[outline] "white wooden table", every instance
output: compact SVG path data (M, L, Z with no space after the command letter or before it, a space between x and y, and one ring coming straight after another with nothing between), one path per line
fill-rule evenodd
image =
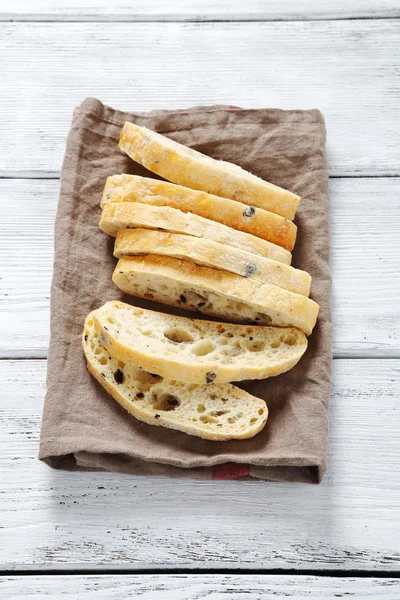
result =
M336 598L399 599L400 543L399 419L400 415L400 350L399 255L400 247L400 5L398 0L297 0L119 1L117 8L108 0L0 0L0 211L0 392L0 598L223 598ZM37 461L39 429L44 395L49 322L49 290L52 272L53 226L58 197L58 177L72 109L88 95L117 108L132 110L224 103L247 107L320 108L326 117L331 184L334 352L328 472L321 486L143 478L101 473L57 473Z

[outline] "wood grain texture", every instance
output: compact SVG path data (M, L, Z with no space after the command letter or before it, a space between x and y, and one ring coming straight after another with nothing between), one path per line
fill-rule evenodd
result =
M90 568L125 569L164 568L340 569L400 570L400 502L398 468L400 453L398 430L400 382L400 363L395 360L343 360L334 361L332 402L330 412L330 455L327 475L320 486L253 482L170 480L166 478L138 478L107 473L70 473L54 471L37 460L39 425L45 386L45 360L0 361L0 382L3 392L0 417L0 512L2 516L0 532L0 567L4 569L79 569Z
M337 0L333 3L319 0L299 0L295 3L290 0L248 0L244 3L238 0L221 0L217 3L210 0L185 0L185 2L172 2L165 0L149 0L145 1L118 0L117 6L105 0L85 0L78 3L71 0L34 0L15 0L10 4L9 0L0 0L0 20L13 20L40 21L44 20L81 21L107 21L111 20L128 21L196 21L219 20L226 21L249 20L297 20L363 18L387 18L399 16L400 12L399 3L395 0L360 0L350 3L343 0Z
M0 596L9 600L35 599L50 598L57 600L63 598L71 600L89 600L100 598L111 600L125 600L129 598L141 598L145 600L219 600L223 599L236 600L276 600L286 599L333 600L342 597L355 600L398 600L400 592L400 583L397 579L319 577L315 576L288 576L276 575L272 576L254 575L211 575L136 575L64 576L40 576L6 577L0 578Z
M399 22L380 19L400 16L400 5L393 0L364 0L329 3L312 0L237 1L168 3L160 0L137 3L120 0L117 7L104 0L36 0L34 8L30 0L0 1L0 21L72 21L68 23L4 23L0 26L2 134L0 144L0 176L43 177L58 175L73 107L90 94L117 108L139 110L218 103L289 108L319 107L327 116L329 165L334 176L399 175ZM397 360L343 360L334 361L329 471L321 486L137 478L105 473L66 473L53 471L36 460L45 380L45 360L0 361L1 408L0 413L0 569L20 570L105 568L133 570L147 568L357 569L384 570L389 574L400 569L399 417L400 367ZM399 357L398 259L399 179L333 179L332 184L332 251L335 356ZM0 180L0 357L47 356L49 292L53 252L52 236L59 182L25 180ZM41 576L0 578L0 598L190 598L321 598L398 599L400 583L393 579L367 579L294 576L209 576ZM267 23L287 20L325 20L321 22ZM378 19L345 22L347 18Z
M0 357L5 356L21 357L26 356L43 357L47 355L49 332L49 318L50 288L53 265L53 230L58 199L59 181L27 180L0 180L0 252L2 259L0 270ZM17 241L24 238L23 243Z
M400 295L400 283L398 274L398 240L400 233L400 206L398 199L400 192L400 179L395 178L331 179L331 230L333 289L334 356L400 357L400 308L397 299ZM0 180L0 251L3 258L0 270L0 357L45 357L47 353L49 326L49 303L53 256L53 227L58 197L59 182L50 180Z
M0 158L0 175L47 176L58 174L73 108L87 96L98 96L104 103L126 110L148 110L154 108L181 108L193 105L233 104L249 108L275 106L285 109L318 107L325 114L328 131L327 147L331 175L400 175L400 122L397 117L400 93L400 48L399 44L400 20L377 20L259 23L2 23L0 27L2 132Z

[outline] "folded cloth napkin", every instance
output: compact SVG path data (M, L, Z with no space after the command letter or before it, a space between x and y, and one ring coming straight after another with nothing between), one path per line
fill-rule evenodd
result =
M51 299L51 332L47 378L47 392L42 423L39 458L55 468L71 470L104 470L143 475L161 475L207 479L246 478L280 481L320 482L326 468L327 432L327 413L330 394L331 346L328 192L327 164L324 151L325 129L323 117L318 110L286 111L276 109L244 110L226 106L199 107L186 110L159 110L148 113L124 113L102 105L97 99L87 99L75 110L62 169L60 197L55 228L55 255ZM123 295L110 280L116 261L113 257L113 240L99 230L100 200L107 175L126 173L155 177L118 150L119 131L126 120L145 126L210 156L237 164L268 181L286 188L302 196L296 219L298 238L293 256L293 265L312 273L312 296L321 306L318 323L309 341L308 350L297 366L286 374L262 381L244 382L243 389L267 401L270 415L265 429L251 440L219 442L207 441L178 432L141 423L124 411L88 373L81 346L81 334L85 316L108 300L116 299L153 309L185 314L161 305Z

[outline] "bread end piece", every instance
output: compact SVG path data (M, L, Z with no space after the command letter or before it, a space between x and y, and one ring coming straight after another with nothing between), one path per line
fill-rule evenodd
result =
M291 221L293 220L300 200L299 196L278 186L265 181L249 172L234 164L214 159L155 132L126 121L120 135L119 148L134 160L153 172L174 183L194 189L208 192L212 194L241 202L249 206L256 207L281 215Z

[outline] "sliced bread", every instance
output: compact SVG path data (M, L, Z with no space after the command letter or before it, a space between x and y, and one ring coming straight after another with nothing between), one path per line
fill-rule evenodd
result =
M307 335L311 333L317 319L319 308L317 303L310 299L275 286L227 272L197 265L190 261L152 255L142 257L127 257L120 259L113 273L113 281L125 293L198 312L239 323L251 323L287 327L291 326L299 328Z
M209 440L222 441L230 439L242 439L251 438L263 429L268 417L268 410L265 402L230 384L194 385L162 379L132 364L125 364L115 358L101 343L94 327L94 312L86 318L83 335L83 349L87 360L88 370L105 389L122 407L139 420L149 424L177 430Z
M297 229L296 225L282 216L229 199L220 197L201 191L194 190L167 182L133 175L115 175L107 178L101 203L102 208L109 202L137 202L159 206L170 206L185 212L190 212L226 225L243 232L251 234L271 242L291 251L295 244Z
M279 214L291 220L294 218L300 197L293 193L275 185L265 181L234 164L214 159L146 128L127 121L121 132L119 146L128 156L151 171L174 183L235 200Z
M143 204L138 202L110 202L103 207L99 226L106 234L116 237L118 232L127 229L141 228L162 230L174 233L179 233L209 240L265 257L289 265L291 261L291 253L277 245L250 234L239 231L225 225L197 215L190 212L185 213L178 209L167 206L159 206Z
M252 379L264 379L287 371L297 364L307 347L307 339L302 332L294 328L262 327L230 324L180 317L139 308L117 301L107 303L93 313L94 325L103 346L114 356L125 363L134 363L149 372L166 378L195 384L222 383Z
M191 260L198 265L206 266L224 270L278 286L288 290L309 297L311 282L311 278L308 273L270 259L257 256L239 248L233 248L217 242L186 235L144 229L122 230L117 234L114 251L114 257L121 258L125 256L153 254Z

